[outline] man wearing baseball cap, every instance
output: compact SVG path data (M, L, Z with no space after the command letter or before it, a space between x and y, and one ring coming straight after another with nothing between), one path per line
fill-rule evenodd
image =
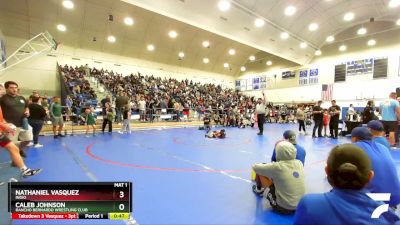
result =
M372 200L367 194L369 191L363 188L374 178L374 172L368 155L362 149L355 145L351 144L342 144L333 148L329 155L325 169L328 182L332 186L332 190L326 193L310 194L303 196L297 208L293 224L296 225L307 225L311 224L316 225L334 225L345 224L349 225L364 224L393 224L399 222L399 218L391 208L377 218L371 218L371 216L376 209L385 203Z
M384 128L383 124L380 121L376 120L370 120L372 121L368 122L367 126L369 129L373 137L373 141L381 144L388 148L390 151L390 145L385 135Z
M368 128L364 127L358 127L352 130L351 137L353 143L358 146L366 152L369 157L371 161L372 168L374 172L374 177L370 183L365 187L369 192L376 193L391 193L389 204L391 207L400 204L400 183L395 164L389 151L386 147L378 143L372 141L372 135Z
M283 136L284 140L288 141L294 145L296 149L296 159L301 161L304 167L306 153L305 149L300 145L297 144L296 139L296 134L294 131L290 130L286 130L283 134ZM276 152L274 148L273 153L271 159L272 162L276 162Z

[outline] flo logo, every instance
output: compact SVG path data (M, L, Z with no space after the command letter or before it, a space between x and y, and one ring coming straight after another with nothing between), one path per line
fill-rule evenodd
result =
M367 193L368 196L375 201L389 201L391 193ZM388 212L389 208L389 204L383 204L376 208L372 213L371 218L376 219L380 217L384 212Z

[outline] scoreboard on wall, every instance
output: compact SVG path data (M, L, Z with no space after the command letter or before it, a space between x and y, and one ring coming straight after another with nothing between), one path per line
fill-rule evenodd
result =
M65 219L63 220L95 219L128 220L132 211L132 182L88 182L66 183L43 182L39 183L31 182L11 182L8 187L9 193L8 197L9 201L8 210L11 214L12 219L17 220L31 220L35 219L46 220Z

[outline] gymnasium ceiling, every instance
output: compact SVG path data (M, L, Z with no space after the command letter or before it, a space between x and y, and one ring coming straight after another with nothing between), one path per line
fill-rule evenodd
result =
M245 66L248 71L264 71L274 68L286 68L308 63L313 59L315 51L327 44L325 40L328 35L335 35L336 40L328 45L338 44L357 37L355 31L361 26L367 27L368 33L363 37L376 33L400 28L396 23L400 16L400 7L394 8L389 7L389 0L231 0L230 10L222 11L218 9L218 0L72 0L75 7L71 10L62 7L62 0L0 0L0 28L6 36L12 36L26 39L40 32L47 30L61 43L69 46L142 59L179 66L235 76L240 75L240 66ZM296 8L295 14L287 17L284 12L289 4ZM344 21L343 17L346 12L353 12L355 16L352 21ZM262 27L254 27L255 18L261 18L266 24ZM126 16L134 19L134 25L126 26L123 21ZM64 24L68 30L64 32L57 31L56 24ZM308 28L310 23L318 23L318 29L310 32ZM174 40L167 35L170 30L175 30L178 35ZM116 37L116 43L108 43L107 38L110 34ZM290 34L286 41L280 38L282 31ZM145 48L150 43L156 47L152 53ZM207 40L211 43L209 48L202 47L203 40ZM179 59L177 54L181 51L185 53L184 59ZM232 56L227 53L232 47L237 53ZM304 49L299 47L302 41L309 45ZM253 63L249 59L250 54L257 57ZM267 60L272 61L272 66L264 65ZM107 19L110 14L114 17L112 23ZM203 58L209 58L209 64L203 63ZM224 68L223 63L229 63L229 68ZM373 16L375 23L368 22Z

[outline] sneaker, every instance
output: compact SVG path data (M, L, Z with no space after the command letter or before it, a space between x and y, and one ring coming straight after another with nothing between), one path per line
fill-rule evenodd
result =
M40 148L44 146L39 143L38 143L34 145L34 148Z
M61 137L67 137L65 135L59 134L56 136Z
M31 141L27 146L28 147L30 147L34 145Z
M90 138L90 135L85 135L85 137Z
M261 132L257 133L257 135L263 135L263 133L259 133Z
M125 132L119 131L118 132L118 133L123 134Z
M26 169L26 170L22 172L22 176L25 178L36 175L37 174L41 172L43 170L41 169Z
M54 139L58 139L58 136L56 135L54 135Z
M258 186L254 185L253 184L252 189L255 194L262 196L260 195L264 195L263 194L265 190L265 188L258 188L256 187Z
M4 185L6 183L4 182L0 182L0 186Z

